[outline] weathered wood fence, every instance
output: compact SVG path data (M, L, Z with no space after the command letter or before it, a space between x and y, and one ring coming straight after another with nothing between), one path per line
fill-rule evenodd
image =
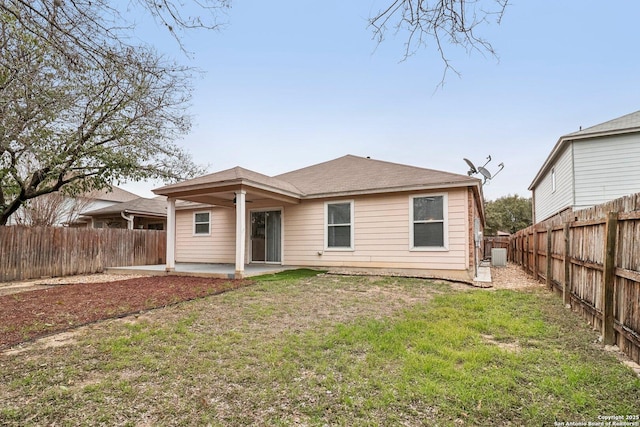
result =
M564 303L582 314L593 326L601 331L605 344L615 344L634 361L640 363L640 193L588 209L566 213L518 232L512 236L508 253L510 261L517 263L536 278L545 281L548 286L561 292Z
M45 277L51 277L102 272L106 267L158 264L164 263L166 255L166 231L109 229L95 229L52 227L33 227L12 226L0 228L0 282Z

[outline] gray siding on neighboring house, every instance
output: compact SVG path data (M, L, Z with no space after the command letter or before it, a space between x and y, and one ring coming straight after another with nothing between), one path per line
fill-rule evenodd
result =
M614 199L640 191L640 134L630 134L605 137L582 141L574 144L575 197L574 208L579 209L590 207Z
M560 155L554 164L546 173L534 190L535 216L537 222L551 216L560 211L573 204L573 183L572 145L569 145L565 151ZM556 190L553 192L553 186L552 171L555 171Z

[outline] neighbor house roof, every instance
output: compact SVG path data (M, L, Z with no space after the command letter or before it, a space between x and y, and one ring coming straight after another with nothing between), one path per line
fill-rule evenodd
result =
M532 191L542 178L543 178L559 156L563 153L567 146L573 141L631 133L640 132L640 111L625 115L594 126L561 136L528 188Z
M102 208L82 213L83 216L94 216L119 215L123 212L126 214L154 216L159 216L166 217L166 198L162 197L148 198L139 197L139 198L129 201L116 204Z
M572 138L576 139L579 137L583 137L587 136L589 137L606 135L611 134L616 134L640 131L640 111L636 111L636 112L625 115L594 126L577 131L564 136L563 138Z
M92 199L108 201L117 202L124 202L133 200L139 198L139 196L135 194L118 187L112 185L111 189L107 189L92 191L81 196L86 197Z
M153 190L157 194L167 195L187 190L209 189L234 184L248 184L260 186L278 192L287 193L298 198L316 198L330 196L358 194L465 186L476 186L480 189L480 180L468 176L354 156L348 155L342 157L272 177L238 167L173 184Z

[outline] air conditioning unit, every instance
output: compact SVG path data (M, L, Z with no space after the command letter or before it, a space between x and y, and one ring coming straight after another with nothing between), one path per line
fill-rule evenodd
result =
M507 266L507 248L491 248L491 265L497 267Z

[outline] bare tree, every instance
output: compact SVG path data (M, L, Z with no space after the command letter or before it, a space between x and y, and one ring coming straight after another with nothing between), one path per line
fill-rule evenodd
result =
M487 53L492 56L496 56L496 52L490 42L478 35L476 30L481 26L494 22L499 24L509 3L509 0L395 0L387 7L382 9L375 15L369 19L369 25L373 30L375 38L380 44L389 32L406 34L405 48L403 58L405 59L412 55L420 48L434 45L444 64L443 83L448 71L459 74L450 61L447 54L447 45L460 46L468 52L474 50L483 54Z
M65 216L65 209L66 199L61 193L52 193L30 200L25 203L15 213L14 217L16 224L31 226L52 226L60 224Z
M100 191L93 190L86 193L76 195L75 197L70 197L60 192L49 193L36 198L31 199L24 203L14 214L12 218L18 225L35 226L53 226L70 225L76 222L80 218L81 214L92 206L96 201Z

